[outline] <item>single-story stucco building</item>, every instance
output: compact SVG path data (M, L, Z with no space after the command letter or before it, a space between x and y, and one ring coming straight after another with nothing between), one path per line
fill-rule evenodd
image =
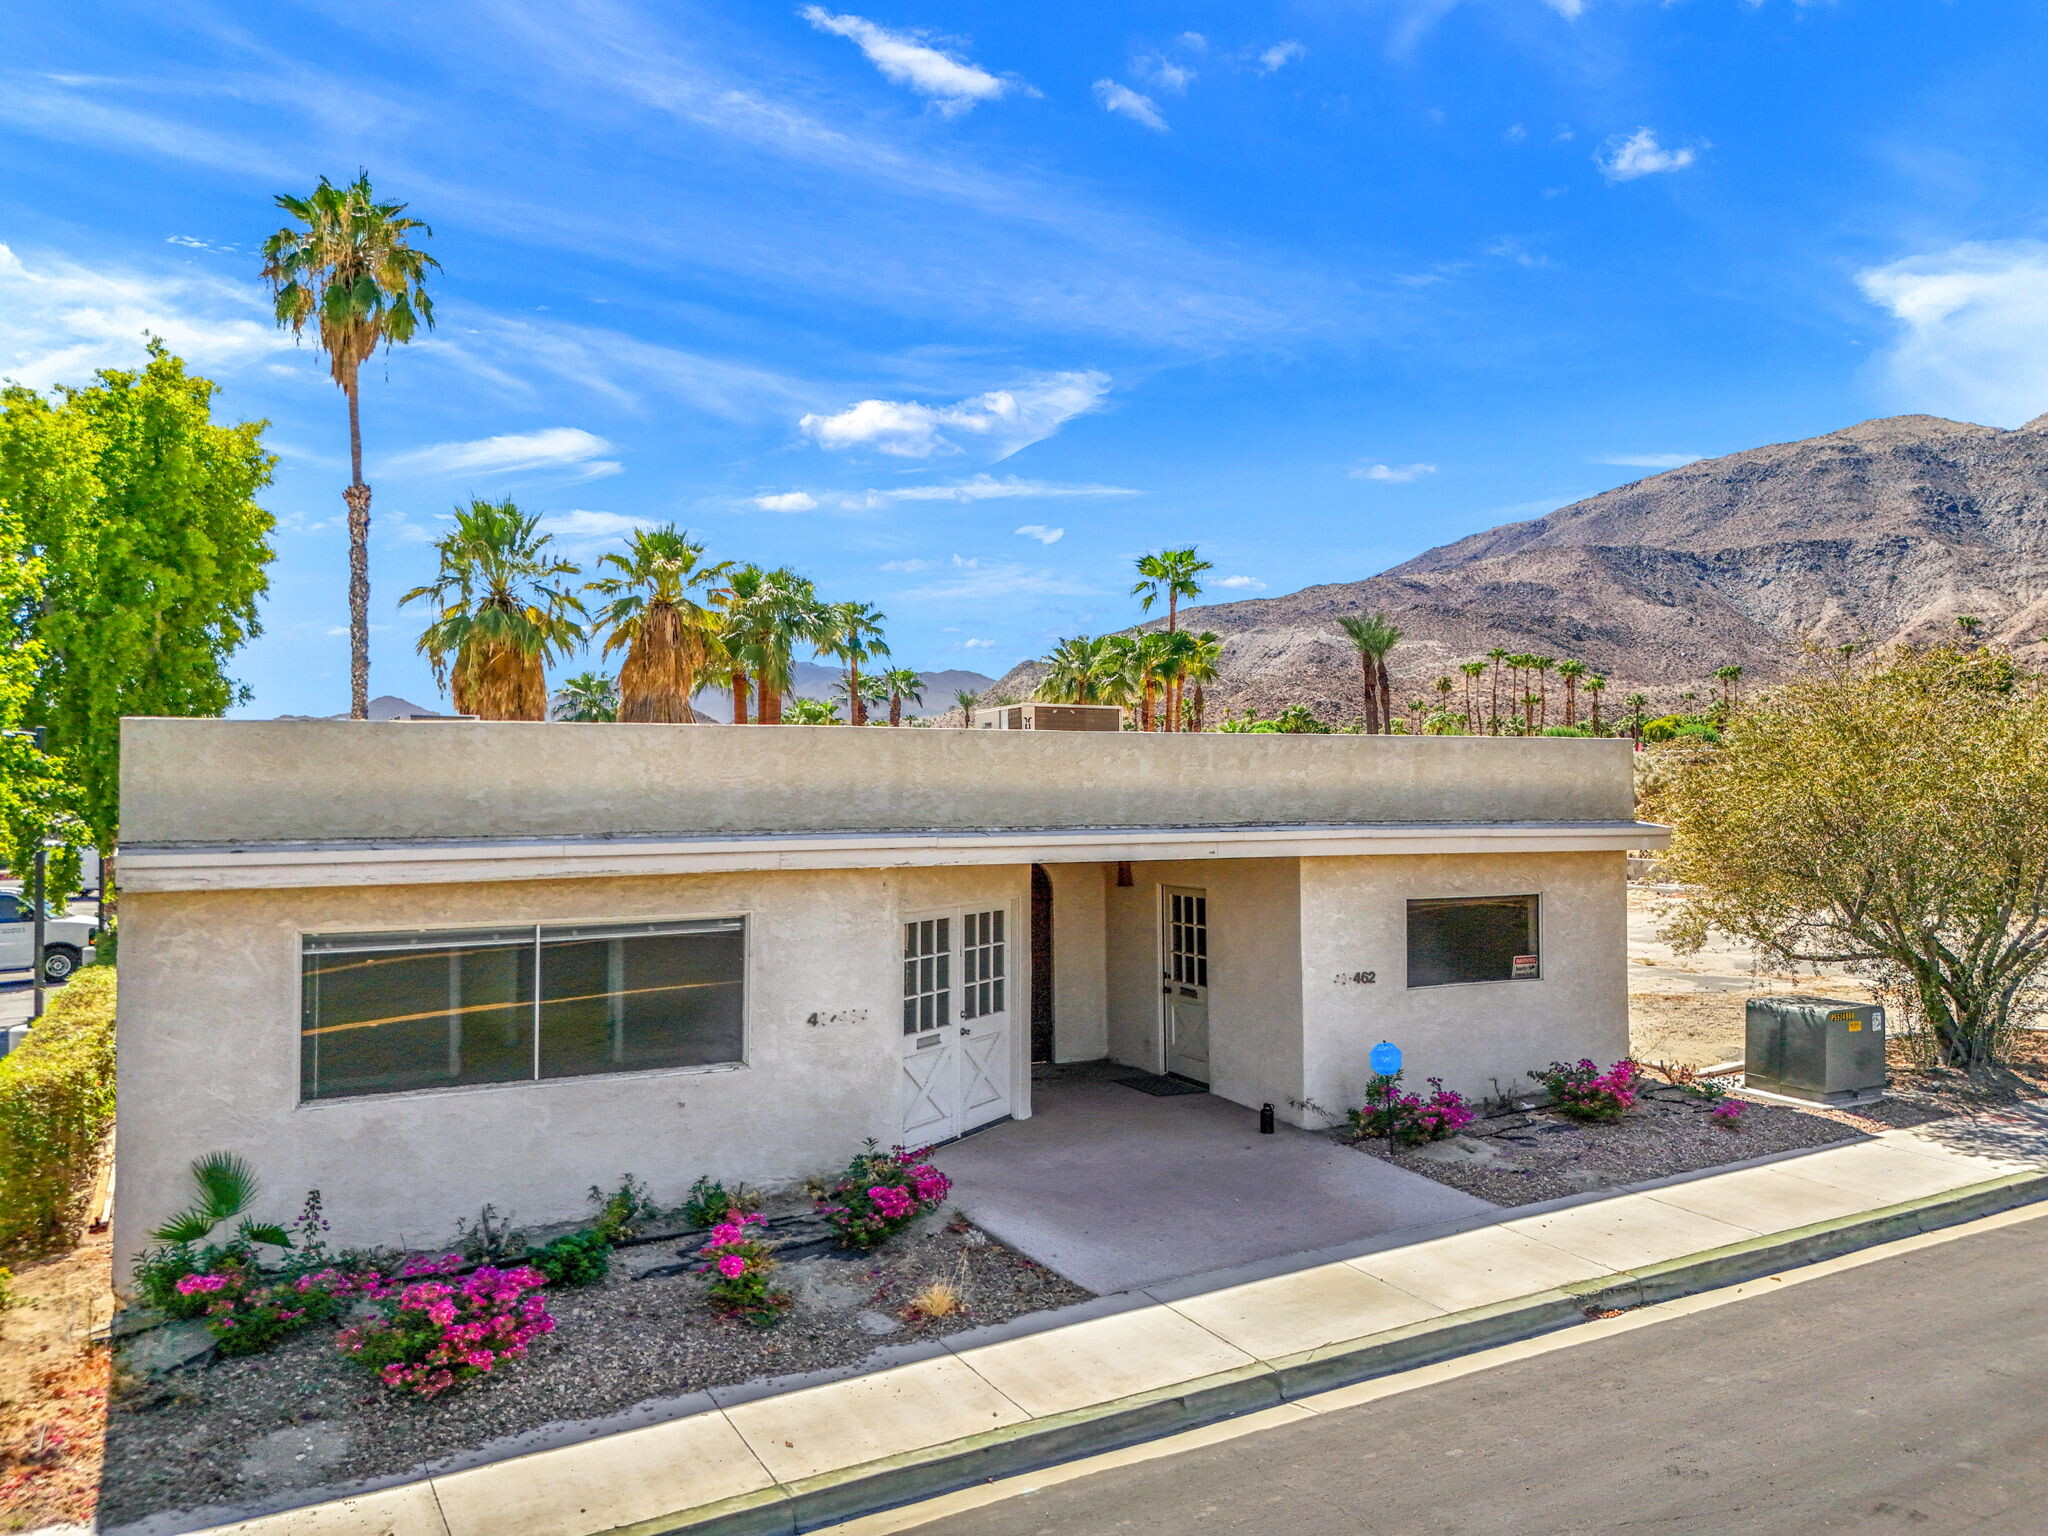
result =
M1361 1101L1374 1042L1400 1044L1414 1083L1431 1074L1474 1096L1556 1059L1626 1053L1625 852L1665 838L1634 819L1631 749L1625 741L444 722L254 722L139 718L124 724L117 1252L131 1255L188 1196L187 1164L214 1150L243 1154L260 1174L273 1218L320 1188L337 1243L437 1243L487 1202L531 1224L578 1217L591 1187L633 1172L672 1201L701 1173L768 1186L838 1166L864 1142L930 1144L1032 1111L1032 1063L1108 1059L1205 1083L1216 1096L1304 1125Z

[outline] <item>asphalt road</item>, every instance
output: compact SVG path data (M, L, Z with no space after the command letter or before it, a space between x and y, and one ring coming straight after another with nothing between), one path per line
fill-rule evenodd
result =
M1733 1303L1286 1426L1056 1485L916 1527L917 1536L1504 1536L1598 1533L1656 1536L1830 1532L2040 1536L2048 1530L2048 1217L1979 1233Z

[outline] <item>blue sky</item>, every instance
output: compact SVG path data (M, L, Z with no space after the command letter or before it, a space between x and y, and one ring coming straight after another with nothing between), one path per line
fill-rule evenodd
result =
M375 498L373 690L434 698L400 594L431 571L429 542L459 498L513 496L590 559L636 522L680 521L722 556L799 565L830 595L878 603L901 661L997 672L1064 635L1130 623L1129 560L1144 549L1193 540L1216 564L1211 596L1252 596L1363 576L1462 533L1537 513L1674 463L1916 409L2011 426L2048 408L2048 217L2043 201L2048 31L2026 3L1919 0L1303 0L1297 4L671 3L139 5L13 0L0 33L0 373L43 386L134 360L148 328L224 384L223 410L273 421L280 533L265 635L239 661L258 715L345 707L344 408L315 354L275 332L255 273L275 194L361 168L435 226L440 329L365 371L365 433Z

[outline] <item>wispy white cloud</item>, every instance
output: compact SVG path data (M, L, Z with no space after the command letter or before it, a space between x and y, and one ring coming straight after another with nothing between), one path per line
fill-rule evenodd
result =
M1045 545L1049 546L1059 541L1064 535L1066 529L1038 524L1022 525L1013 531L1016 535L1032 538Z
M1012 562L986 562L955 557L952 566L961 574L920 587L907 589L895 595L895 601L931 602L976 601L1019 596L1104 596L1101 588L1045 569Z
M1593 456L1589 462L1616 466L1661 469L1672 469L1698 461L1704 456L1684 453L1646 453L1630 454L1625 453Z
M1095 81L1094 92L1102 107L1111 113L1124 116L1154 131L1167 133L1169 125L1151 98L1114 80L1105 78Z
M972 651L994 649L996 642L990 639L977 637L971 637L961 642L960 649Z
M1052 435L1070 419L1100 406L1109 389L1110 376L1093 370L1044 374L1005 389L991 391L951 405L936 406L912 401L864 400L830 415L806 413L798 427L822 448L842 450L862 447L895 457L924 458L961 452L968 443L990 451L997 460Z
M382 464L383 472L437 477L558 472L582 481L620 473L620 463L598 457L613 450L606 439L579 428L553 427L526 433L499 435L476 440L435 444L393 455Z
M1260 51L1256 56L1255 69L1263 76L1273 74L1289 63L1305 56L1306 49L1298 40L1285 40L1272 45Z
M1256 591L1267 590L1267 583L1257 578L1246 575L1233 575L1218 579L1212 584L1218 588L1233 590Z
M817 498L803 491L762 494L751 498L752 505L764 511L784 513L799 513L814 510L819 504Z
M1618 182L1635 179L1648 175L1678 171L1695 163L1696 153L1692 147L1663 148L1653 128L1645 126L1628 135L1611 137L1593 160L1607 179Z
M142 359L145 334L154 334L194 366L215 373L261 361L291 347L290 338L277 330L255 289L184 271L158 273L112 266L88 266L47 257L25 263L12 249L0 244L0 376L43 390L59 383L86 383L97 368L137 365Z
M1407 483L1437 472L1438 466L1430 463L1415 463L1399 466L1382 463L1372 463L1355 467L1348 472L1350 478L1389 483Z
M1188 86L1197 78L1197 71L1190 65L1179 62L1161 53L1143 54L1133 60L1133 72L1153 88L1169 94L1184 95Z
M1864 295L1890 315L1898 329L1879 361L1888 391L1906 408L2004 426L2015 426L2048 408L2048 242L2018 239L1968 244L1867 269L1856 278Z
M1586 6L1585 0L1545 0L1545 4L1560 15L1569 20L1575 20L1584 14Z
M938 47L921 34L891 30L852 14L834 15L818 5L808 5L799 13L815 28L853 41L885 78L931 99L940 112L956 116L981 102L997 100L1007 92L1019 90L1037 94L1021 82L996 75L967 60Z
M571 544L622 539L636 530L657 526L656 520L646 517L590 510L575 509L543 516L539 527L562 542Z
M940 562L922 558L910 558L882 563L879 569L885 572L913 573L927 571L939 568Z
M900 502L929 501L971 502L984 500L1121 497L1142 494L1134 489L1110 485L1065 483L1025 479L1014 476L994 477L983 473L962 480L870 490L845 499L845 504L870 509Z

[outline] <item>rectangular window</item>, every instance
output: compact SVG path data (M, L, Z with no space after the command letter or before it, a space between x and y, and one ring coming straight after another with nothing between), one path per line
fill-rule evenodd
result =
M933 917L904 924L904 1033L915 1035L950 1023L951 919Z
M1410 987L1516 980L1540 979L1537 896L1519 896L1410 900L1407 905L1407 979Z
M308 936L302 946L302 1099L311 1100L439 1087L736 1063L744 1057L744 922L732 918L687 922Z
M1005 1012L1006 954L1004 910L996 910L965 914L962 925L963 1018L972 1019Z

